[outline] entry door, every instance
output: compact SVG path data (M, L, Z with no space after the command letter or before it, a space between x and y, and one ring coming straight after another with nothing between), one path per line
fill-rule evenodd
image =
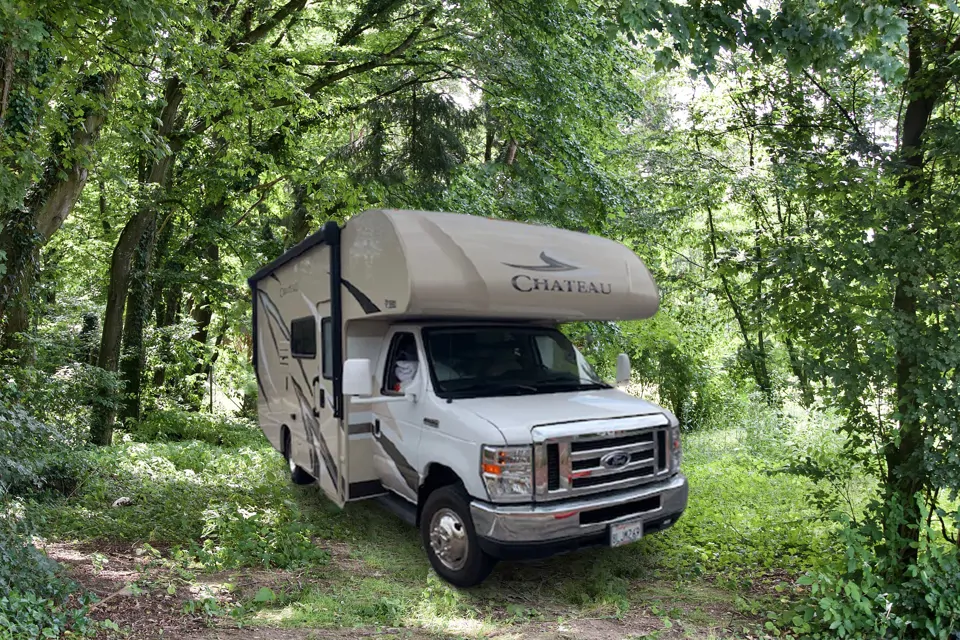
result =
M330 500L341 506L345 503L346 487L343 479L346 471L341 463L341 421L334 413L332 333L329 301L317 304L314 313L291 322L291 352L298 364L291 368L291 386L296 393L299 407L299 420L294 420L301 428L290 427L294 442L294 461L309 472Z
M421 402L415 403L407 400L374 404L374 465L383 486L416 503L419 485L419 460L418 451L422 430ZM409 331L395 330L389 338L389 347L380 364L381 368L377 377L381 385L380 394L387 396L401 396L409 389L423 389L423 378L426 374L422 350L414 333Z

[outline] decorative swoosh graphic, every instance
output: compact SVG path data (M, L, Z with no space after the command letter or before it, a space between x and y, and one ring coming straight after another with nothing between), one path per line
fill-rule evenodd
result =
M381 436L377 439L384 451L394 463L407 486L416 494L419 482L419 474L410 464L396 446L390 439Z
M334 487L337 487L337 466L321 432L320 424L314 416L310 403L300 386L295 380L291 379L298 398L300 409L300 417L303 422L308 439L315 450L319 449L322 460ZM313 477L319 479L319 473Z
M579 267L562 262L549 256L545 252L541 252L540 257L544 264L540 265L523 265L507 263L501 263L507 266L520 269L539 272L560 272L577 270Z

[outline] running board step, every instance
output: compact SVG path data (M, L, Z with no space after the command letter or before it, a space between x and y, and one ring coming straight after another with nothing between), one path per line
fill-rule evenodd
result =
M416 526L416 517L417 513L416 506L404 499L394 494L390 493L379 497L375 500L382 505L384 508L393 513L406 523L412 526Z

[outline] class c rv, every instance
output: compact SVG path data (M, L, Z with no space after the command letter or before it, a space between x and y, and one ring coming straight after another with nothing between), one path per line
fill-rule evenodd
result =
M592 545L621 546L673 525L685 510L689 486L681 470L680 426L672 412L618 389L630 376L629 358L619 355L615 384L604 383L559 327L568 322L643 319L655 315L659 302L658 289L641 259L621 243L583 233L459 214L401 210L368 210L340 225L331 221L252 276L254 354L260 427L288 463L293 483L316 483L336 505L373 498L420 530L425 551L436 573L455 587L481 584L498 560L539 558Z

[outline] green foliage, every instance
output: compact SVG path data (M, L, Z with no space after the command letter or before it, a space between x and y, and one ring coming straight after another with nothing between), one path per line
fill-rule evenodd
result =
M36 419L21 405L10 405L0 400L0 497L26 494L38 489L51 488L66 493L75 487L86 470L81 458L74 451L71 439L58 430Z
M195 552L202 565L212 568L229 568L245 566L292 568L321 564L329 558L329 554L316 546L310 536L311 528L303 523L301 514L295 502L287 499L278 505L271 505L226 503L212 506L204 512L203 545Z
M723 367L723 359L730 346L721 340L722 334L711 334L703 324L679 321L685 314L683 307L670 305L666 310L651 320L640 322L606 323L579 323L566 326L565 331L584 353L600 375L609 379L614 376L613 365L619 352L630 356L635 381L641 394L650 396L677 415L685 432L708 427L733 427L736 421L731 419L731 407L741 401L736 382Z
M923 518L919 533L919 544L908 538L891 541L885 538L883 531L897 532L900 526L913 526L913 522L905 516L903 507L895 502L871 514L874 518L859 527L846 517L841 518L840 554L826 561L814 571L800 578L799 583L809 588L809 594L785 619L786 625L794 632L809 638L895 638L924 636L944 640L952 638L960 621L960 548L953 542L949 543L927 523L928 513L923 496L917 496L918 508ZM904 566L898 555L889 550L917 544L917 559ZM885 518L884 526L877 525Z
M253 445L262 442L262 434L258 426L248 420L201 413L190 412L179 409L166 409L152 412L133 426L132 435L138 442L163 442L198 441L230 448Z
M829 434L823 422L808 422L801 411L782 413L759 404L745 404L741 405L737 426L699 432L684 436L684 469L691 486L690 505L681 520L664 534L651 537L647 542L655 553L662 555L662 562L679 576L690 574L716 576L721 582L745 589L783 570L793 576L814 566L823 547L830 544L835 525L825 521L810 497L818 487L809 479L778 472L800 448L829 448ZM869 494L857 493L852 498L861 504Z
M208 509L225 502L245 503L252 495L263 501L283 501L286 469L275 453L262 440L258 446L223 449L197 441L170 443L125 443L106 450L86 452L85 458L98 472L90 476L70 502L37 505L37 517L42 517L48 531L55 535L89 540L103 538L155 541L184 544L202 538ZM119 497L129 497L132 503L127 507L109 508ZM90 520L90 513L100 514L96 519Z
M62 435L54 428L39 421L19 405L9 405L6 399L0 396L0 595L0 639L7 640L58 637L68 629L80 637L92 634L93 625L86 617L86 597L70 599L76 589L74 584L60 575L59 568L35 547L31 539L35 531L25 512L24 497L30 497L40 489L51 488L64 492L74 490L85 468L75 462L77 458Z

